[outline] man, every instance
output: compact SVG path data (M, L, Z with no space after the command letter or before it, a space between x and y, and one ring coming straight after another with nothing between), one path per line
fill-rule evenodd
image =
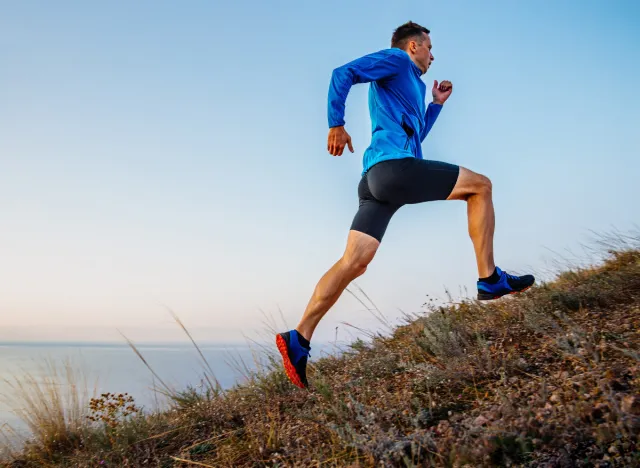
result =
M506 294L524 291L535 283L532 275L519 276L508 275L494 264L493 241L495 223L491 182L487 177L452 164L423 159L421 144L433 126L444 104L453 92L450 81L434 82L432 89L433 101L425 108L426 85L420 80L434 60L429 30L413 22L409 22L394 30L390 48L364 56L333 70L328 97L329 132L327 150L334 156L341 156L346 145L353 152L351 138L344 128L345 103L350 88L357 83L369 83L369 108L372 124L372 140L363 157L362 178L358 186L359 208L352 223L344 254L319 281L300 322L296 329L276 335L276 344L282 356L286 373L292 383L302 388L307 387L306 368L312 334L320 320L353 280L364 273L376 253L392 215L403 205L438 200L463 200L467 202L469 234L474 247L479 275L477 283L479 300L496 299Z

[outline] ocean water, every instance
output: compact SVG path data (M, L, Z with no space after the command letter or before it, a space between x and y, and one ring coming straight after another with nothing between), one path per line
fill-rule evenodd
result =
M40 382L51 375L51 367L46 364L51 362L57 367L58 375L65 376L65 363L69 364L81 377L80 385L86 383L89 397L106 392L117 393L127 393L134 397L137 406L149 411L166 407L167 400L152 389L158 384L147 367L127 344L83 343L16 343L0 342L0 430L10 428L20 435L28 436L26 425L14 414L11 402L7 402L16 392L11 384L28 374ZM136 344L137 349L166 385L178 390L184 389L189 385L201 388L203 377L203 363L197 351L191 343L161 343L157 344ZM202 344L198 345L222 387L226 389L246 381L246 369L242 367L241 360L250 371L257 370L256 355L259 361L265 359L265 354L257 345L235 344ZM312 361L329 354L340 354L342 346L334 343L314 343L312 351ZM66 386L66 379L62 378L59 383ZM272 351L276 351L274 343ZM21 438L13 436L17 441ZM61 393L65 395L64 387Z
M51 362L58 366L59 373L65 375L63 364L67 362L82 375L82 379L86 381L90 394L107 392L118 393L128 393L133 396L137 405L150 410L166 405L162 396L153 391L154 379L151 373L141 360L127 344L56 343L0 343L0 428L10 426L22 434L26 433L26 427L12 411L11 404L5 401L16 393L7 381L12 382L28 373L40 381L52 372L45 364ZM203 373L202 361L193 345L188 344L171 344L135 345L164 383L177 389L183 389L190 385L197 386L202 383ZM198 344L222 387L227 388L246 380L236 364L242 359L251 370L255 369L254 353L260 352L245 345L234 345Z

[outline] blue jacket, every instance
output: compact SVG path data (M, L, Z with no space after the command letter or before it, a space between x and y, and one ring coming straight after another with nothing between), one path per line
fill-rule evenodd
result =
M370 146L365 150L363 158L363 174L376 163L384 160L411 157L423 159L421 144L432 127L443 106L431 103L425 108L426 85L421 79L422 71L403 49L391 48L366 55L333 70L328 95L328 121L329 127L344 125L345 102L350 89L354 84L370 82L369 95L369 109L372 127L372 138Z

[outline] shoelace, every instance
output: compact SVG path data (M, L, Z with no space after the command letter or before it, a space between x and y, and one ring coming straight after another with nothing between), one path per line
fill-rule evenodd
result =
M509 279L518 280L521 279L517 276L508 274L509 273L504 272L506 276Z

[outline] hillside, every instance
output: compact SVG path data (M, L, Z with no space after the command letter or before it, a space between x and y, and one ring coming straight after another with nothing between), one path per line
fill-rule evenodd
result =
M191 389L174 396L175 409L162 414L122 416L122 411L92 427L58 428L56 434L44 432L17 455L9 466L73 466L144 467L247 466L640 466L640 251L636 249L613 250L603 264L561 273L553 282L538 285L526 293L487 303L472 301L431 308L425 316L416 317L384 336L376 336L370 343L356 342L343 355L312 360L309 391L299 390L287 381L276 358L268 372L252 375L252 382L225 392L214 389L204 393ZM117 410L136 409L125 397L115 399Z

